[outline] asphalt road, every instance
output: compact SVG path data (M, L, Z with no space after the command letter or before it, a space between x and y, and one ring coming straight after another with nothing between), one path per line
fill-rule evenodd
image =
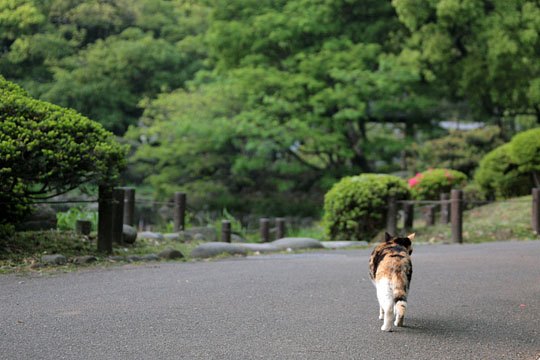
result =
M405 326L390 333L381 333L375 290L368 277L368 250L328 251L299 254L257 256L206 262L182 263L161 263L100 269L92 268L72 273L36 276L0 275L0 359L326 359L524 359L537 360L540 356L540 241L495 243L478 245L433 245L417 246L413 254L414 271Z

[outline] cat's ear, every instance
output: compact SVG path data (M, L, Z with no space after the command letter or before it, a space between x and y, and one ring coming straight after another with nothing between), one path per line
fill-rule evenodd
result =
M407 238L412 241L412 239L413 241L415 237L415 233L413 233L409 235L408 234Z
M385 232L385 242L388 242L393 239L393 236L387 232Z

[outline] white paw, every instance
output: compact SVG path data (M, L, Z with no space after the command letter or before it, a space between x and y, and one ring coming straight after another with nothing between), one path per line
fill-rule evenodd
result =
M384 324L381 328L382 331L388 332L392 331L392 329L391 325L385 326Z

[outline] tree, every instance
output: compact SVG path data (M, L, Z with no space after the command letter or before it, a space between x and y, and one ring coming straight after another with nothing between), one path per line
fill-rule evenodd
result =
M426 79L432 82L433 86L445 90L446 96L451 101L466 101L477 117L483 120L487 116L500 124L504 117L522 114L533 114L540 123L540 64L537 60L540 54L540 5L537 1L523 0L393 0L397 13L410 32L406 51L416 57Z
M118 144L113 136L98 124L80 115L74 111L31 98L23 89L0 76L0 201L5 209L0 217L0 223L16 221L21 214L28 210L28 205L33 201L47 198L63 193L87 183L102 183L115 181L125 164L126 149Z
M216 66L212 71L200 72L187 90L175 92L148 103L143 118L157 111L161 120L132 131L145 133L144 139L157 138L151 147L143 143L133 157L135 165L147 163L146 157L159 167L148 173L148 181L170 196L175 186L205 189L196 193L208 193L207 189L194 174L219 174L221 194L238 194L244 205L250 201L260 204L271 195L275 199L281 193L289 206L291 198L305 199L305 194L320 202L323 193L339 178L383 167L390 170L396 170L395 160L408 143L401 141L405 133L412 135L411 128L419 124L429 124L438 104L431 94L426 94L420 74L409 59L397 55L401 27L389 2L352 3L345 1L316 3L300 0L286 2L238 0L216 3L210 28L205 36L210 59ZM220 198L213 193L210 201ZM384 151L384 157L373 149Z
M0 35L0 43L3 47L8 46L17 38L22 35L30 33L36 28L40 26L45 21L45 17L38 7L31 1L19 0L0 0Z
M132 127L125 136L137 142L136 152L130 159L130 171L133 177L145 179L155 189L157 197L161 199L171 197L176 190L183 189L189 191L191 201L197 204L201 197L206 198L212 203L220 200L226 204L229 193L227 184L232 180L231 169L233 149L234 128L227 118L234 115L235 89L231 86L212 85L192 92L178 90L169 94L164 94L148 104L138 127Z
M502 144L500 136L500 129L495 126L488 126L483 128L467 131L459 130L451 131L448 135L424 142L418 146L418 162L414 166L419 170L424 170L430 168L441 167L461 171L470 177L485 154Z
M208 6L186 0L116 0L104 1L60 0L42 1L30 0L20 1L0 2L0 46L0 71L6 78L23 86L35 97L73 108L99 122L118 134L123 134L129 124L133 124L142 113L138 103L159 93L181 87L199 70L204 67L205 47L199 36L207 28Z
M175 46L163 40L153 38L152 34L146 34L136 29L129 29L117 36L111 36L103 41L98 41L76 55L62 59L61 66L55 70L55 83L41 96L45 99L63 106L74 108L85 115L97 120L108 129L122 135L129 125L134 123L142 113L138 105L141 99L154 97L158 92L179 87L192 76L187 65L190 60Z

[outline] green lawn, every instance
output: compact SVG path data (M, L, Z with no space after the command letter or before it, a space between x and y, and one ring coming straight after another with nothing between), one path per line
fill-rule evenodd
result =
M531 196L524 196L506 201L502 201L474 208L464 212L463 233L463 241L466 243L473 243L489 241L534 239L539 238L533 232L531 226L531 221L532 201ZM426 227L424 222L419 219L415 223L414 231L417 233L417 241L426 242L451 242L451 234L450 225L437 225L430 227Z

